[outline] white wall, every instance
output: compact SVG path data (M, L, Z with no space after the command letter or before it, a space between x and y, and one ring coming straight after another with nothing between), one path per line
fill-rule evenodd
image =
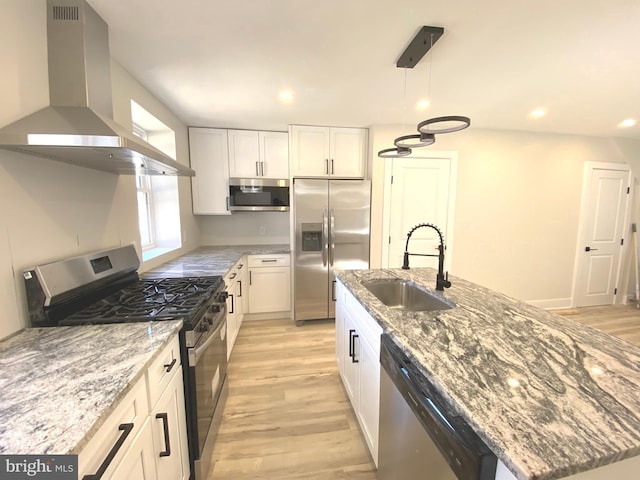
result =
M433 149L459 151L458 176L454 230L455 247L451 273L523 300L545 303L566 302L571 296L584 162L588 161L609 162L640 162L640 142L602 138L470 128L464 131L438 136ZM397 136L410 133L397 126L373 126L371 130L372 177L374 182L372 213L372 265L380 266L384 160L377 157L377 150L390 147Z
M201 241L203 245L258 244L289 244L289 212L236 212L226 216L197 216L201 232ZM260 235L260 227L264 227L265 235Z
M27 325L22 271L33 265L105 248L132 243L139 244L134 176L118 176L52 161L0 150L0 248L0 339ZM45 0L3 0L3 13L0 17L0 56L3 60L3 71L0 77L0 127L48 105ZM112 64L114 119L125 126L130 126L130 101L131 97L176 131L177 160L188 165L187 128L156 99L116 64ZM155 265L199 245L200 237L198 226L191 212L190 180L186 178L179 179L182 233L187 235L183 248L173 254L155 259ZM143 269L154 267L153 263Z

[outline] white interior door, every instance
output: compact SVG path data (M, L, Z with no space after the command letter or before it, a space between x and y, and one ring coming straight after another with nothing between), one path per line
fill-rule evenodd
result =
M626 232L627 212L629 207L631 172L627 165L598 166L588 164L585 168L585 182L581 216L582 229L581 242L578 246L578 252L575 297L576 306L589 306L610 304L614 303L621 262L624 236Z
M402 266L407 234L412 227L421 223L430 223L435 225L442 231L447 249L445 256L445 268L449 269L451 262L454 200L455 196L455 159L450 155L446 157L426 158L417 158L409 157L393 159L392 163L390 185L390 200L385 219L387 226L388 247L387 258L389 268L398 268ZM434 229L423 228L416 231L411 238L409 248L410 253L430 254L438 255L439 238ZM437 257L410 256L410 267L423 267L427 266L437 268Z

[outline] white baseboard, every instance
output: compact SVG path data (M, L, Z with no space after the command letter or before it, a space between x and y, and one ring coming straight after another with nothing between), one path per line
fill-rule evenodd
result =
M282 312L263 313L255 314L249 314L245 313L244 317L244 321L256 321L276 319L280 319L291 318L291 311L284 311Z
M547 310L561 309L565 309L572 308L572 298L559 298L557 299L529 300L526 300L526 302L534 306Z

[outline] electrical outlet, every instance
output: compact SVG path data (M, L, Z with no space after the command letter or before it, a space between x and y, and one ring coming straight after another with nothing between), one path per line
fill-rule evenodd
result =
M259 235L264 236L266 234L266 230L264 226L260 226L259 229Z

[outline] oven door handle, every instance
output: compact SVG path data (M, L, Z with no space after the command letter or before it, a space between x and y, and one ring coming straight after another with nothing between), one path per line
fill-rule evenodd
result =
M226 319L221 321L217 327L209 334L207 339L201 345L193 347L188 349L189 365L191 367L195 367L200 359L204 353L215 340L216 342L216 337L218 337L222 328L226 326ZM226 316L226 309L221 311L223 317Z

